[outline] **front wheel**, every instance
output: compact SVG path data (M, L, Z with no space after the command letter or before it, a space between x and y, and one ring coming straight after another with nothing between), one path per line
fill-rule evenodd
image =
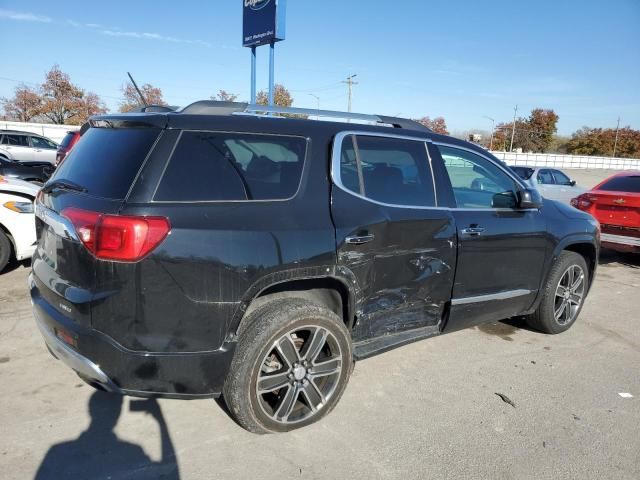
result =
M569 329L576 320L583 306L589 285L588 267L583 256L571 251L562 251L552 268L542 293L542 298L537 310L527 318L527 323L532 327L545 333L554 334L561 333Z
M253 311L244 319L233 361L224 386L224 400L233 416L241 426L254 433L268 433L289 431L314 423L326 415L335 407L345 388L352 370L352 348L349 334L341 319L327 308L296 298L269 302Z
M11 242L7 236L1 228L0 231L0 272L2 272L9 262L11 258L12 248Z

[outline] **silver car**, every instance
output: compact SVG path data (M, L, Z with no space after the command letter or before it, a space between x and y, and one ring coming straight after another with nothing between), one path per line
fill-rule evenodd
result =
M571 199L586 191L586 189L577 185L575 181L570 179L566 174L557 169L544 167L509 166L509 168L513 171L526 183L531 187L537 189L544 198L560 201L569 205Z
M58 146L55 142L45 137L33 133L8 130L0 130L0 157L19 162L48 162L55 165L56 153Z

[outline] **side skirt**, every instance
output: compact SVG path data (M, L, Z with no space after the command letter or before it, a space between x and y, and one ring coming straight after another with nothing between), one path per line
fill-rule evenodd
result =
M359 360L364 359L393 349L405 345L441 334L439 326L433 325L384 335L354 343L354 359Z

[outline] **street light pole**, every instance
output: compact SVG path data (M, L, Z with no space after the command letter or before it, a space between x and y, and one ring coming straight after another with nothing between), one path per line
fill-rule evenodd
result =
M513 151L513 144L515 132L515 125L518 106L516 105L514 109L514 113L512 129L512 132L510 146L509 152Z
M314 94L310 93L308 94L313 97L317 100L317 109L319 112L320 108L320 97Z
M490 145L489 150L492 151L493 149L493 142L495 127L495 121L494 119L486 115L482 117L485 118L489 119L492 123L492 127L490 141Z

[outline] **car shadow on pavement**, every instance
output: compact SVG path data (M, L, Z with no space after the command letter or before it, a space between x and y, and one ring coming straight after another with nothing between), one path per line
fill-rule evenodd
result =
M640 254L619 252L603 249L600 253L599 261L599 265L604 265L613 264L617 263L622 265L634 268L640 268Z
M179 479L180 475L174 448L160 407L155 399L131 400L130 405L131 411L141 411L147 413L157 421L160 429L162 453L161 460L157 462L152 461L141 446L119 439L115 433L114 429L121 414L123 403L123 396L95 391L89 401L90 425L77 439L57 444L51 447L41 463L35 476L36 480L62 479L127 478Z

